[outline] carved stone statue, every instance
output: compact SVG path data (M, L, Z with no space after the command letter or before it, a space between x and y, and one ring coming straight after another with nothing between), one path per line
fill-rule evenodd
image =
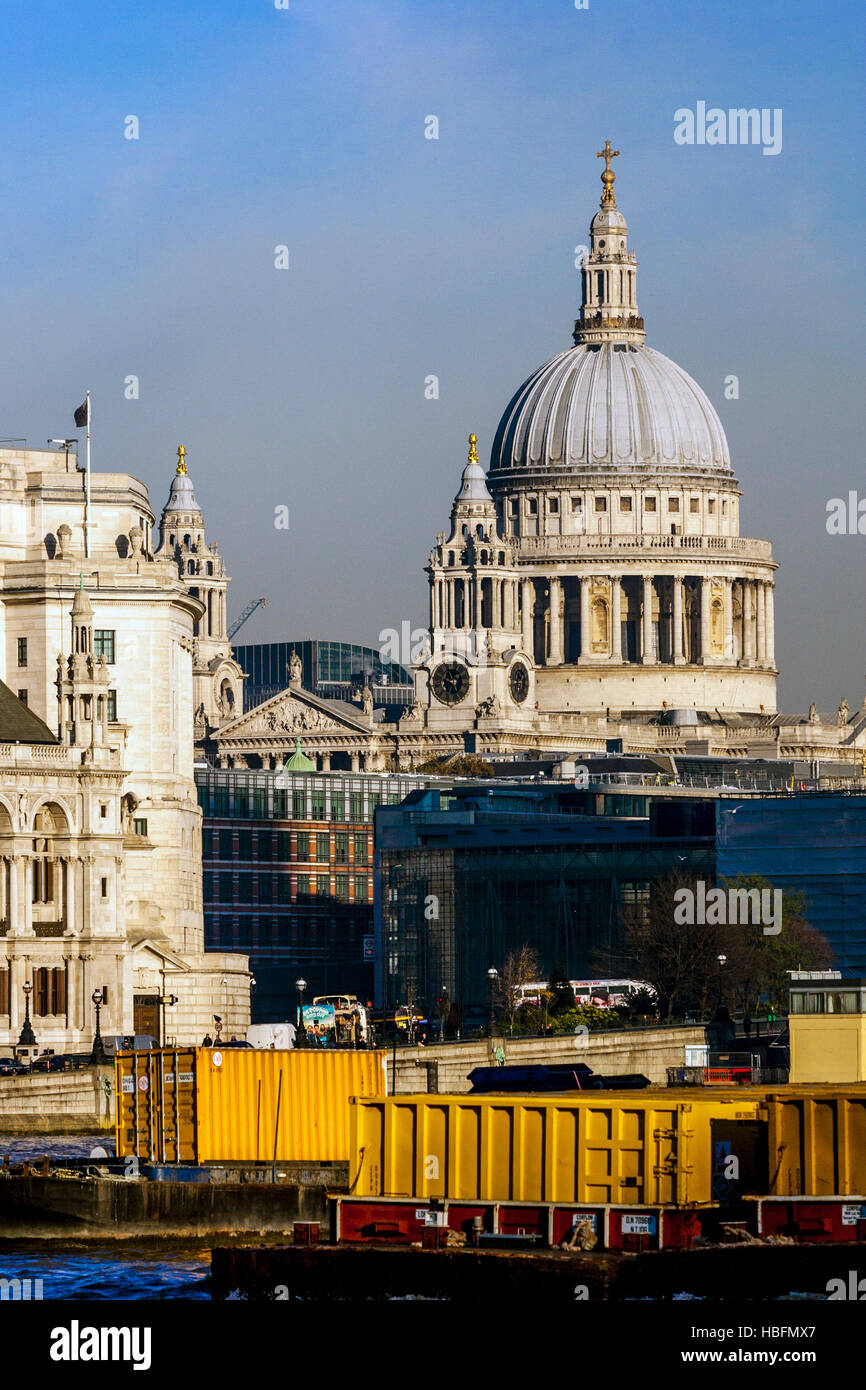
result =
M497 717L500 712L500 703L497 695L494 693L479 703L476 707L475 713L477 718L488 718Z
M816 705L814 702L810 704L808 717L810 723L819 723L819 718Z
M126 792L122 798L122 808L123 830L125 835L131 835L133 828L132 824L135 811L139 804L139 800L132 792Z
M372 717L374 704L372 690L368 684L364 686L362 693L362 706L364 714Z
M837 712L837 723L840 727L847 725L850 715L849 705L844 696L839 705Z
M301 659L293 648L289 658L288 666L289 682L290 685L301 684L303 672L303 668Z
M132 559L140 556L142 549L142 542L143 538L141 526L135 525L130 528L128 535Z

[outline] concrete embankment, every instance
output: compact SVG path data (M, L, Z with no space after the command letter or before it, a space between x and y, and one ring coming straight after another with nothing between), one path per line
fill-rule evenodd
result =
M44 1177L35 1175L0 1177L0 1239L66 1240L147 1239L229 1237L243 1232L249 1235L287 1234L295 1221L327 1223L329 1216L328 1195L330 1187L347 1185L346 1165L325 1165L299 1170L278 1182L225 1180L233 1175L220 1173L221 1181L150 1181L144 1178Z
M703 1046L707 1043L705 1027L692 1025L589 1033L580 1035L568 1034L544 1038L513 1038L498 1035L491 1040L396 1049L396 1093L434 1092L460 1094L472 1089L466 1075L476 1067L492 1065L496 1048L502 1048L508 1065L543 1065L547 1063L584 1063L600 1074L643 1073L654 1085L666 1085L667 1067L683 1067L686 1046ZM388 1054L389 1090L393 1074L393 1056Z
M0 1133L14 1135L57 1134L93 1134L114 1129L114 1068L110 1067L89 1067L80 1071L52 1073L0 1078Z

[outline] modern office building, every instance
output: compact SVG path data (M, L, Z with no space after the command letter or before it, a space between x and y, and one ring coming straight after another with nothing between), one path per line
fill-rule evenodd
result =
M429 1011L445 991L467 1026L484 1018L488 1004L488 969L501 968L506 956L526 944L536 950L544 973L559 965L570 978L599 974L601 955L613 961L621 948L622 911L648 900L651 882L677 871L711 879L714 871L715 808L713 795L675 798L655 794L654 777L649 784L580 790L573 785L482 784L414 792L402 806L380 810L375 824L380 877L377 882L376 921L380 973L379 993L386 1008L413 999Z
M304 755L295 755L281 772L196 768L198 795L203 814L204 918L207 950L249 953L255 984L252 996L253 1022L278 1021L292 1015L296 1001L295 980L305 978L308 995L344 991L372 1000L374 989L374 943L373 920L374 874L373 821L377 806L396 806L414 789L448 780L398 775L315 774Z
M356 644L312 639L240 645L234 648L235 658L247 675L243 707L248 710L282 692L289 685L289 662L294 651L300 659L302 668L300 683L309 691L324 698L348 699L352 691L368 683L373 688L377 703L411 703L413 692L411 676L401 664L381 660L378 650Z
M866 975L866 794L856 792L841 794L816 791L787 796L774 794L741 803L725 799L718 805L717 870L720 876L759 875L781 890L803 895L805 918L827 938L834 952L834 965L846 976Z
M445 989L467 1016L482 1017L487 1006L487 971L525 943L536 949L544 972L559 964L571 978L598 974L606 957L614 968L622 946L623 910L648 902L652 883L675 873L712 882L757 876L773 887L800 895L804 919L824 935L844 976L866 974L866 796L862 792L806 791L768 785L762 765L740 766L741 792L700 760L679 781L647 759L643 771L616 768L635 759L615 759L591 765L589 785L580 788L565 780L535 785L502 782L416 792L400 807L382 808L375 823L378 864L376 923L380 994L386 1004L404 1003L409 995L430 1009Z

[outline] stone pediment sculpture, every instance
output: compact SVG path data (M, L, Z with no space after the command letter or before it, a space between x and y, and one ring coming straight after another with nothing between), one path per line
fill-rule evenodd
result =
M364 727L337 711L328 710L327 702L310 697L302 698L302 692L293 687L291 693L287 691L244 713L220 728L220 739L228 735L232 738L260 735L297 735L305 732L320 733L350 731L355 732Z

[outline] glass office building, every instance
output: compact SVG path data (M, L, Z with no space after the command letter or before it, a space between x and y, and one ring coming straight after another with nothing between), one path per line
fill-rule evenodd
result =
M304 687L324 697L347 698L353 686L369 683L374 686L378 703L392 695L400 704L412 700L412 678L401 664L383 661L375 649L355 644L305 639L300 641L242 645L234 647L234 655L246 674L244 708L250 709L284 690L288 684L288 664L292 650L297 652L303 667L302 683Z
M722 799L718 803L718 873L726 877L759 875L774 887L804 896L804 917L827 938L834 952L834 966L846 976L866 975L866 795L816 791L797 795L768 796L746 801Z
M651 882L677 872L712 879L715 855L715 801L667 801L647 795L628 795L616 808L616 814L596 815L596 793L578 791L572 786L487 786L481 789L457 786L447 793L434 789L414 793L401 807L380 810L376 819L376 844L381 873L377 882L376 925L381 944L379 991L386 1007L415 1000L429 1013L446 990L466 1027L484 1020L488 1007L488 969L501 969L508 954L527 945L537 950L544 978L558 965L572 978L622 972L622 922L624 909L648 902Z

